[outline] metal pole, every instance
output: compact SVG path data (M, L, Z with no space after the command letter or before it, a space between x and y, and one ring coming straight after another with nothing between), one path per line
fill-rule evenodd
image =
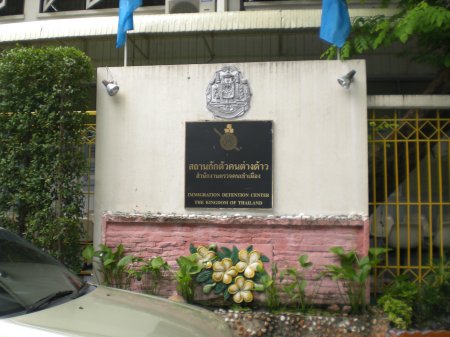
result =
M124 67L127 67L127 57L128 59L127 53L128 55L127 50L127 33L124 34L126 34L125 37L124 52Z

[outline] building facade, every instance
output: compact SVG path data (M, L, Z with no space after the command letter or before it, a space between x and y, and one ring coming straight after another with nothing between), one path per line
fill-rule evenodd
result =
M226 230L248 232L257 239L260 224L267 231L260 235L266 241L287 229L327 229L321 233L301 233L299 237L312 237L291 252L292 264L297 250L316 251L310 245L322 244L320 237L342 229L342 237L333 241L337 245L345 245L346 238L351 238L347 247L365 253L370 244L392 248L380 272L388 277L406 272L422 281L436 257L441 259L448 254L447 227L450 202L448 105L439 103L425 116L418 111L414 118L409 114L411 106L389 105L364 102L368 95L415 95L423 93L436 74L435 70L396 56L402 46L379 50L369 55L362 55L364 66L359 63L356 78L359 90L357 101L362 110L373 107L367 120L357 125L359 129L369 125L369 154L359 148L357 175L367 176L353 181L360 185L351 195L359 199L346 208L324 197L305 181L308 190L307 197L301 191L276 193L277 205L275 209L234 211L219 209L194 211L185 208L180 202L183 192L159 191L155 199L141 195L142 207L133 208L127 201L112 197L111 183L130 178L131 182L144 181L150 189L154 184L131 167L122 169L122 175L101 182L108 175L114 153L104 156L111 150L106 139L112 135L102 130L111 122L104 115L105 109L115 111L117 106L110 107L111 102L121 102L133 78L147 85L135 72L142 71L157 76L161 87L150 93L167 98L181 90L179 81L167 72L170 67L187 77L189 65L206 65L211 75L225 65L237 64L244 73L257 73L258 82L267 84L258 97L272 95L271 89L282 83L280 92L291 92L289 88L296 85L308 92L308 85L300 84L285 71L288 64L303 70L297 74L314 82L323 80L320 70L315 78L309 76L319 66L314 63L329 46L318 38L321 13L320 2L307 0L261 1L220 0L212 1L178 0L145 0L134 16L135 29L129 33L126 50L115 48L118 0L0 0L0 50L11 48L18 44L28 46L65 45L77 47L87 53L98 70L96 83L92 83L91 110L96 111L101 124L97 124L102 153L98 166L106 175L90 172L87 179L87 195L91 196L93 185L100 185L100 200L89 199L86 206L87 222L95 220L94 241L115 245L130 237L130 231L143 231L128 243L127 249L136 253L139 249L139 236L143 233L160 233L160 241L140 250L147 255L164 253L173 263L177 253L165 247L181 246L168 241L160 226L187 237L189 233L209 233L208 240L216 238L207 218L223 216L223 220L214 221L217 231L229 236ZM173 123L217 119L209 114L205 107L206 74L201 75L202 83L185 83L185 91L197 96L192 104L199 107L194 111L179 111ZM380 9L378 1L368 1L363 5L356 1L349 1L350 17L395 13L395 8ZM286 237L296 236L287 230L276 242L253 242L269 253L287 244ZM256 116L241 119L272 120L295 120L295 111L283 117L263 111L264 103ZM104 97L103 79L117 79L121 88L117 97ZM352 69L346 62L335 61L337 65L323 72L334 79ZM326 263L331 240L316 253L316 262ZM410 153L406 150L424 143L429 145L406 159L393 153ZM322 99L310 94L324 105L337 104L336 96L324 95ZM326 146L317 139L307 149L323 150ZM153 108L160 113L171 111L163 101ZM97 156L90 136L88 155L91 160ZM283 69L284 78L270 76L272 69ZM180 137L176 146L182 157L185 139ZM275 167L284 167L286 158L276 157ZM284 104L278 95L272 99L281 110ZM185 174L178 173L174 179L182 185ZM137 129L130 129L126 134L117 130L116 136L135 133ZM284 147L275 147L274 154L284 153ZM274 187L285 179L284 175L274 180ZM275 255L280 261L287 257L278 251ZM206 244L205 239L190 238L197 243ZM301 62L314 66L309 73ZM368 139L361 136L357 139L366 146ZM305 108L295 100L298 112ZM232 240L218 240L223 244L233 244ZM155 148L151 154L166 155ZM162 219L158 214L173 214ZM320 185L321 178L316 177L314 181ZM292 99L298 99L299 95L292 93ZM312 142L312 136L302 142ZM197 92L189 91L199 85ZM345 138L343 133L333 135ZM327 151L327 157L336 155ZM129 111L134 107L125 105Z

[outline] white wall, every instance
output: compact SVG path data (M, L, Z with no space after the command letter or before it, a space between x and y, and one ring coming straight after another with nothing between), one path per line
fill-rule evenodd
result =
M104 68L98 69L97 100L97 127L95 193L95 242L99 240L101 214L106 211L118 212L196 214L308 215L315 216L329 215L368 214L366 73L364 60L347 61L319 61L252 63L235 64L249 82L253 95L250 109L240 120L272 120L274 129L273 140L273 210L236 210L184 209L184 181L185 121L215 120L213 116L206 108L206 88L215 73L223 64L158 66L110 68L110 72L121 88L115 97L108 96L101 80L111 77ZM352 69L357 71L354 82L349 90L340 87L336 79Z

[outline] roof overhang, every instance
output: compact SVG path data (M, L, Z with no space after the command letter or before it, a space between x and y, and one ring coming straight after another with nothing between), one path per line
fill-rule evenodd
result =
M272 10L254 11L176 14L141 15L135 14L134 19L134 30L129 34L161 34L207 32L278 30L290 30L316 28L320 26L321 14L321 9L300 9L298 10ZM39 40L73 38L116 35L117 31L118 16L92 17L62 18L0 24L0 43ZM383 14L389 16L395 13L395 9L354 9L350 11L350 17L369 16Z

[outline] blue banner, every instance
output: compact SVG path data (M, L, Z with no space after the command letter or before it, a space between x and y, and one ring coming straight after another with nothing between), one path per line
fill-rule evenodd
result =
M136 9L142 5L142 0L119 0L119 19L117 35L116 44L116 48L120 48L125 44L126 38L126 34L128 30L133 30L134 26L133 25L133 13Z
M343 46L351 30L351 25L346 0L323 0L322 7L322 12L320 34L320 38L330 43L335 45L339 48Z

